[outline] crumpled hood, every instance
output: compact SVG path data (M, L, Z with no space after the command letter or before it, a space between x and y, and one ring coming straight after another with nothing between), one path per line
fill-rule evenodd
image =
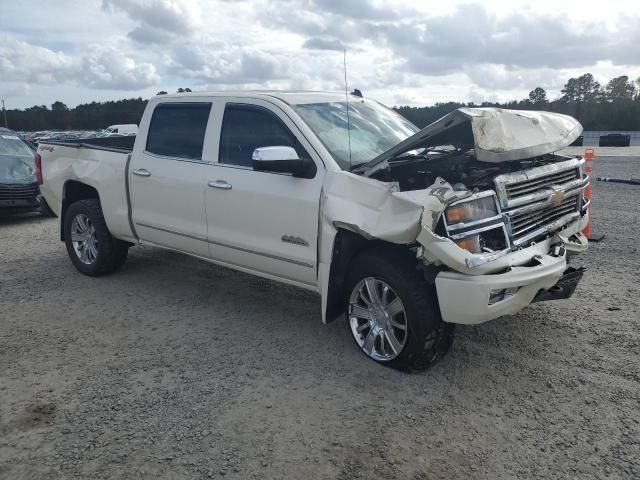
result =
M32 157L28 157L7 155L0 155L0 184L29 184L34 182L35 165Z
M461 108L446 115L354 171L368 175L378 170L377 166L402 154L416 149L439 145L444 133L466 122L470 123L473 145L477 160L487 162L499 162L531 158L557 151L568 146L581 134L583 129L580 123L572 117L552 112L513 110L494 108Z

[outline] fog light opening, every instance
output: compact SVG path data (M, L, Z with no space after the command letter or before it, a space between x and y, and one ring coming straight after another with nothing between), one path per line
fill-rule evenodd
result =
M519 287L513 287L511 288L495 290L490 291L488 305L493 305L502 301L508 300L510 298L514 296L519 289Z

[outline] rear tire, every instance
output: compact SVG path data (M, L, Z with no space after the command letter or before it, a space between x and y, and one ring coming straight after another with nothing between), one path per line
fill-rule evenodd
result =
M105 222L99 201L95 199L87 199L75 202L67 209L64 219L64 234L67 251L72 262L78 271L89 276L100 276L116 271L123 265L127 257L129 244L112 237Z
M444 322L441 317L434 286L427 283L421 271L417 269L416 259L410 253L388 248L376 248L359 254L352 262L346 287L345 306L347 326L356 344L365 355L381 364L404 371L419 371L428 369L444 357L452 343L455 325ZM371 334L376 337L372 341Z

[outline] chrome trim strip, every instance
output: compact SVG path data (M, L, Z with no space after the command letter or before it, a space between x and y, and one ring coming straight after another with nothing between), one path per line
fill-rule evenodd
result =
M504 229L504 225L501 221L500 223L496 223L468 231L458 234L450 235L450 239L456 240L487 231L500 228L500 229Z
M452 224L447 223L447 228L449 232L454 231L472 227L483 224L487 223L492 222L499 224L503 223L502 219L503 219L502 215L498 213L498 215L468 222L463 222Z
M466 258L465 261L466 265L470 268L474 268L495 260L504 256L512 252L511 246L503 250L495 252L488 254L475 254Z
M309 268L315 268L314 264L279 256L264 252L252 250L237 246L217 241L210 240L205 237L200 237L164 228L150 225L138 222L135 223L140 226L181 236L192 239L206 242L228 248L273 259Z
M185 237L188 238L201 241L207 241L207 237L196 236L177 231L164 228L147 224L136 222L138 226L144 227L160 231Z
M150 152L146 149L142 152L149 156L156 158L168 160L179 161L204 165L211 165L212 162L210 162L203 160L184 158L180 157L176 157L161 155Z
M218 241L208 240L208 243L232 249L273 259L290 263L309 268L314 268L314 264L275 255L269 253L252 250Z

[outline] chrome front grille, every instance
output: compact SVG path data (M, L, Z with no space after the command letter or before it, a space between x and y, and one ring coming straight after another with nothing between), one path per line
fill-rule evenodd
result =
M546 188L567 183L580 178L580 172L579 168L575 168L566 171L556 172L536 178L505 185L506 194L509 199L513 199L522 197L540 190Z
M582 177L581 166L585 161L575 158L569 160L510 174L503 174L494 179L498 199L512 246L518 248L526 247L533 242L557 232L583 214L583 192L590 179Z
M549 230L550 226L556 224L557 229L571 221L578 216L579 206L579 196L576 195L565 199L558 204L544 207L529 213L523 213L510 215L510 226L512 241L514 245L518 246L528 241L533 240L542 234L555 233ZM560 220L567 220L564 222Z

